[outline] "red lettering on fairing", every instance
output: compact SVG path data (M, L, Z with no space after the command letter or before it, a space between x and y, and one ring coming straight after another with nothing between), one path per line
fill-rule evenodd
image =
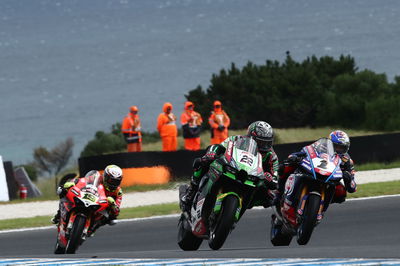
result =
M228 162L230 162L232 158L233 144L233 142L231 141L229 141L228 146L226 151L225 156Z
M317 157L315 151L311 145L307 146L306 147L306 148L312 160L313 159Z

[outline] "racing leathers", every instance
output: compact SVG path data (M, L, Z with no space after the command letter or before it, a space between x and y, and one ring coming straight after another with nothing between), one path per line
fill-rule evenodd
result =
M119 214L122 200L123 193L121 187L116 187L118 188L112 191L105 186L104 190L109 204L109 208L107 209L109 216L108 220L104 223L114 224L113 220L115 220ZM63 207L62 206L62 201L66 200L65 196L70 188L78 183L80 178L78 177L74 177L71 175L65 175L61 180L58 187L57 192L60 198L59 208ZM53 216L52 222L56 224L59 222L60 216L60 209L59 209L54 217ZM86 174L86 176L91 175L101 175L97 170L92 170Z
M237 141L238 139L248 137L239 135L229 137L220 144L215 144L208 147L205 155L200 158L195 159L193 166L194 171L191 180L190 185L186 193L182 198L182 201L185 206L185 209L190 209L193 200L202 178L208 172L210 164L217 158L225 152L229 141ZM269 189L275 189L276 187L275 179L279 164L277 156L272 147L267 153L261 153L262 157L262 163L265 179L264 185L256 193L251 207L256 206L260 206L269 207L271 204L270 198L273 196L269 194Z

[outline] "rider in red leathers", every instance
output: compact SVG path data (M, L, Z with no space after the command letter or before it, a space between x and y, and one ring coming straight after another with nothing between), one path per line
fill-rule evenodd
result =
M110 206L108 210L109 218L107 222L111 225L115 223L114 221L119 214L123 194L120 185L123 177L121 168L115 165L108 165L105 169L103 175L103 185L105 189L105 192L109 206ZM64 198L68 189L77 184L80 178L71 178L67 175L60 183L60 187L57 189L57 193L60 197L61 202ZM60 208L52 219L52 223L58 224L60 220ZM85 176L92 176L100 175L100 172L96 170L90 170Z

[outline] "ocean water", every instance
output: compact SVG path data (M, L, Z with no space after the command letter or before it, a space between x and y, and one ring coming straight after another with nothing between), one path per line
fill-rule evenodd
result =
M386 73L390 81L400 73L400 2L396 0L338 0L332 1L306 0L139 0L134 1L120 0L0 0L0 152L4 160L11 160L16 164L31 161L33 148L40 146L50 148L69 137L75 140L74 156L75 160L84 146L98 130L108 130L111 124L122 120L131 104L139 107L144 131L156 131L156 119L165 101L171 102L177 115L182 112L185 93L199 85L207 87L212 74L230 66L231 61L242 67L248 60L261 65L268 59L284 61L286 51L290 51L293 58L300 61L311 55L318 56L348 54L354 57L360 70L367 68L379 73Z

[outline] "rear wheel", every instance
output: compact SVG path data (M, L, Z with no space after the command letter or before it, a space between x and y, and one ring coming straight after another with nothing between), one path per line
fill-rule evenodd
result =
M320 206L321 198L319 195L313 194L309 194L306 204L304 213L302 221L297 231L297 241L299 245L304 245L308 243L310 239L315 226L316 225L317 217L319 210Z
M210 248L217 250L221 248L225 241L232 228L235 221L235 216L237 209L239 206L239 201L237 197L232 195L228 195L223 201L222 205L222 209L218 215L216 223L210 231L210 235L209 244Z
M71 230L69 240L66 249L66 253L69 254L74 254L75 252L78 248L80 244L82 239L82 235L85 225L86 221L86 217L81 216L77 215L74 222L73 226Z
M197 237L191 232L190 227L186 219L187 218L181 217L181 220L179 221L178 230L178 244L181 249L186 251L190 251L197 250L200 246L203 240L203 239Z
M291 235L283 234L282 231L282 223L280 223L276 220L279 219L275 216L277 215L272 215L271 218L271 224L270 239L271 243L275 246L287 246L289 245L291 241L293 236Z

